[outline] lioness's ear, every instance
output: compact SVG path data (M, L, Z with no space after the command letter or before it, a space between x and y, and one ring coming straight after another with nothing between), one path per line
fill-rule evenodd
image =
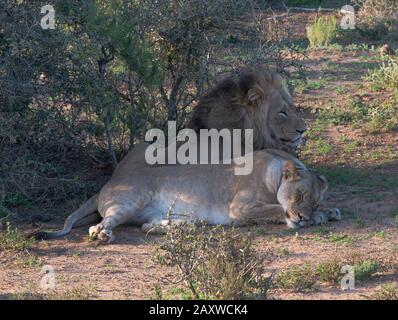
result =
M261 89L257 87L252 87L254 88L249 89L247 93L247 97L249 101L253 102L257 101L262 98L264 97L264 93Z
M298 176L296 165L294 161L292 160L288 160L284 163L282 175L283 173L283 178L288 180L291 181L299 180L300 178L299 174Z
M322 193L326 192L328 188L328 184L327 179L323 176L317 176L319 183L320 181L321 191Z

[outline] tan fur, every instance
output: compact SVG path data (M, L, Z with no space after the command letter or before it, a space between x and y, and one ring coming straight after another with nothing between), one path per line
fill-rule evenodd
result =
M114 238L112 230L120 224L133 224L141 226L143 231L177 222L203 220L210 224L239 225L255 222L265 222L276 215L281 219L285 219L290 228L319 223L325 220L322 213L313 213L327 188L326 179L311 172L298 160L281 150L261 150L245 156L253 156L253 172L246 176L234 176L234 165L186 165L147 167L131 171L128 167L125 175L122 169L89 201L90 205L85 204L67 220L73 223L65 223L64 230L68 232L46 233L47 237L61 236L69 232L78 217L83 218L92 212L94 202L103 218L102 222L90 228L89 233L92 238L110 242Z
M302 134L306 129L305 123L299 114L288 91L279 75L260 66L256 66L241 73L237 79L229 78L224 80L200 100L191 117L188 127L198 131L202 129L254 129L254 150L269 148L275 148L287 151L293 151L301 141ZM279 112L285 112L287 117L282 116Z

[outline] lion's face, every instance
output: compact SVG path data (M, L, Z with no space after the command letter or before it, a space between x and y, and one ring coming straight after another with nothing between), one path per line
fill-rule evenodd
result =
M274 91L269 100L269 106L268 125L272 139L277 140L278 144L285 146L288 149L295 149L301 142L303 133L307 130L307 126L289 97L288 97L284 91Z
M326 178L317 175L311 171L303 170L297 170L295 163L292 161L287 161L284 166L281 186L278 191L277 197L285 212L285 219L289 228L295 228L307 226L311 223L312 214L322 200L323 195L326 191L328 186Z

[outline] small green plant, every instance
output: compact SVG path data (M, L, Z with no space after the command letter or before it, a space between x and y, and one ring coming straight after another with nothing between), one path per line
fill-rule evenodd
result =
M364 260L355 264L355 279L359 282L364 282L368 280L378 269L378 264L376 261L368 260Z
M336 86L335 89L336 93L341 94L343 94L347 92L347 89L345 87L341 86Z
M298 291L307 291L312 289L315 283L315 277L314 268L308 262L302 266L297 266L281 272L274 278L273 285L274 288L285 289L290 289Z
M336 36L337 34L337 28L336 17L331 16L322 17L316 18L314 24L307 26L307 36L310 43L310 48L318 48L327 47Z
M311 90L318 90L324 87L324 86L326 82L324 79L315 80L311 80L307 79L307 81L304 87L304 89Z
M163 287L157 284L152 289L152 291L148 298L151 300L194 300L195 296L193 295L191 290L190 290L185 287L174 286L170 288L161 288Z
M323 121L323 122L335 125L351 123L354 119L352 113L348 112L345 111L340 108L336 107L334 107L328 110L322 110L319 115L319 121Z
M266 228L262 227L257 227L256 230L256 234L261 235L265 235L266 233Z
M316 144L317 149L317 153L321 155L322 156L327 156L331 152L333 148L331 144L326 141L322 140L318 140Z
M385 239L386 237L386 232L383 230L379 230L381 231L374 232L374 236L381 239Z
M384 88L388 88L392 89L398 93L398 59L396 58L387 56L382 62L378 69L373 70L369 70L368 74L363 78L368 81L373 85Z
M329 238L328 237L329 242L338 243L351 244L354 240L355 239L351 236L346 234L331 234Z
M362 217L361 217L357 215L353 220L354 225L358 228L363 228L367 225L366 224Z
M334 258L318 264L315 269L315 273L319 278L321 281L325 281L334 284L338 284L342 277L341 270L343 265L340 259L339 259L335 257Z
M270 279L263 277L263 260L253 248L251 237L242 234L233 228L225 228L221 226L199 226L195 224L181 224L171 227L158 249L156 260L159 264L177 267L186 290L190 291L192 299L224 299L265 298Z
M33 290L11 295L9 299L16 300L84 300L95 299L97 296L96 289L83 287L79 287L64 291L57 291L53 290L46 293L42 293L36 290Z
M386 283L388 284L384 284L378 289L373 293L372 297L377 300L398 300L398 287L396 283Z
M42 259L34 255L30 255L27 257L24 256L17 260L18 264L24 267L31 267L29 268L39 267L43 266L44 263Z
M368 115L369 111L368 108L369 107L360 100L356 99L350 101L349 108L357 118L363 117Z
M314 230L314 234L320 235L321 236L325 236L329 234L330 232L330 231L326 226L322 225L318 227Z
M0 249L5 250L12 250L21 251L30 249L33 245L35 241L33 238L28 238L21 232L17 228L13 229L10 223L6 222L6 231L0 231Z
M281 255L286 256L291 254L291 253L287 247L284 247L279 250L279 251Z

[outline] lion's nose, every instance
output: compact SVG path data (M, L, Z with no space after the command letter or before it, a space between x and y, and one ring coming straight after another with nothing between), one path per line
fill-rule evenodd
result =
M303 128L305 129L298 129L296 130L299 134L303 134L306 130L307 132L307 128Z
M303 221L308 221L308 219L304 216L303 216L300 214L298 214L298 216L300 220L300 222Z

